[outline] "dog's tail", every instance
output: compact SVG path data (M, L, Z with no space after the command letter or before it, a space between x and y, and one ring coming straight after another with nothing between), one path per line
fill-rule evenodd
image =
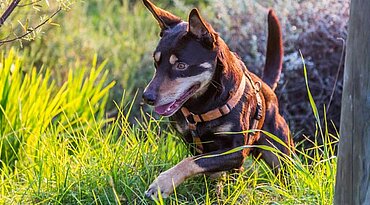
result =
M268 39L267 44L266 59L265 66L262 77L262 80L270 86L274 91L276 87L281 74L283 57L283 47L282 34L279 21L277 17L272 9L270 9L268 15Z

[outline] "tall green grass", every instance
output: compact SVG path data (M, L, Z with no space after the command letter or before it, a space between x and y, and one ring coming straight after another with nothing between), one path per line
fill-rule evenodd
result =
M83 67L69 72L68 79L61 87L57 87L55 83L50 77L50 73L48 69L36 71L36 68L31 68L31 73L23 73L22 69L26 67L22 62L22 58L17 56L17 53L11 50L7 56L1 55L0 70L0 149L1 171L2 179L8 178L7 174L13 175L19 172L25 174L21 170L30 168L43 161L45 155L45 151L51 151L49 146L44 147L43 144L45 138L49 140L50 133L54 133L56 146L64 143L72 149L78 148L79 135L83 134L85 128L96 122L96 118L101 124L104 117L104 111L106 102L108 98L108 91L115 83L105 83L108 73L102 71L104 64L98 66L94 63L92 68L87 69ZM2 189L2 196L12 188L3 179ZM52 160L47 163L54 163ZM22 181L26 179L18 178ZM96 62L95 58L92 62ZM58 168L54 166L53 169Z
M85 68L72 68L64 84L58 87L50 77L50 73L45 69L34 69L29 73L23 73L22 69L27 66L23 64L22 58L17 57L17 52L12 51L9 55L1 57L0 68L1 135L0 204L154 204L144 197L144 191L160 172L169 168L191 154L174 131L163 126L161 119L145 118L134 125L127 121L133 104L122 103L132 101L134 97L129 95L122 97L122 102L116 103L119 110L116 120L105 119L104 110L112 83L107 82L108 73L103 71L104 64L99 66L94 63L90 72ZM308 150L296 150L296 154L289 156L281 156L281 160L285 162L284 171L285 175L275 175L263 161L256 161L248 158L245 163L246 172L238 174L228 174L219 180L210 179L204 176L195 177L180 185L169 199L158 201L157 204L332 204L336 166L333 148L333 144L337 139L337 133L331 134L327 132L325 117L315 133L315 139L323 138L324 146L313 141L313 147ZM310 104L314 107L313 99Z

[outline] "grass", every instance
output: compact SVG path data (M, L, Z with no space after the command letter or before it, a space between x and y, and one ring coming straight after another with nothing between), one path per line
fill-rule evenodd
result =
M48 69L41 69L29 68L33 72L24 74L21 70L24 66L22 57L17 57L17 52L11 51L9 55L1 57L0 72L2 77L0 81L1 139L0 204L154 204L144 197L144 191L160 172L169 168L189 155L187 148L172 129L160 129L165 127L162 119L144 118L134 125L128 122L128 118L133 106L124 102L133 101L134 96L123 96L121 102L117 104L119 115L116 120L105 119L104 112L112 83L106 77L110 74L104 71L104 64L96 65L96 57L92 64L92 68L75 68L70 70L66 82L59 87L51 80ZM203 176L193 178L180 185L169 199L157 201L156 204L332 204L336 166L333 147L337 135L329 134L325 128L327 123L324 117L324 127L318 126L315 140L320 138L325 144L320 147L316 141L312 142L314 146L308 150L297 150L296 154L290 157L286 156L280 158L286 163L284 176L275 176L264 162L247 159L245 165L246 171L240 174L228 174L220 180L213 180ZM317 117L317 109L312 109ZM315 107L313 99L310 104ZM322 125L318 120L317 125Z
M92 1L73 4L70 12L58 16L54 21L59 27L44 27L45 33L32 42L24 43L23 48L13 49L14 45L6 45L0 58L0 204L262 204L332 204L336 166L336 158L334 154L334 144L338 139L338 133L329 133L325 114L320 118L312 96L308 90L310 102L316 121L316 132L312 134L312 147L297 151L292 157L282 156L286 176L275 176L264 162L247 159L245 163L246 172L238 174L227 174L220 180L215 180L202 176L198 176L180 185L169 199L153 202L144 197L144 192L159 173L173 166L190 154L178 135L168 126L165 119L156 120L140 112L134 105L136 88L143 88L153 74L151 54L158 39L159 29L151 15L140 2L128 1ZM116 120L105 118L105 111L118 107L118 116ZM141 116L134 124L129 122L132 116ZM169 9L186 18L186 11L177 12L173 8ZM126 94L122 95L122 88L126 89ZM162 1L162 6L166 6L166 2Z

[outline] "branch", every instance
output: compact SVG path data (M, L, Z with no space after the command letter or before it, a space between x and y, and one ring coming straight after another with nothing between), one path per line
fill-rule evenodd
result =
M0 18L0 27L1 27L9 16L14 10L17 6L20 1L21 0L13 0L13 1L2 15Z
M12 39L7 40L5 39L0 40L0 46L4 45L3 44L18 40L23 38L30 34L45 24L55 16L56 14L60 12L62 8L60 6L52 15L45 20L39 24L34 28L30 29L28 29L28 31L20 36L16 37Z

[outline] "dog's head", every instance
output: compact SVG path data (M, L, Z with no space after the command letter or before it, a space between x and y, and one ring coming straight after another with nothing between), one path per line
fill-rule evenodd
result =
M206 91L212 79L216 69L217 57L217 48L216 44L217 34L213 29L200 15L197 9L193 9L189 15L188 22L183 21L178 17L164 10L157 7L148 0L143 0L145 5L153 15L157 21L161 29L161 38L153 54L155 69L155 73L151 81L144 91L143 96L144 100L149 104L154 106L157 113L164 116L170 116L180 109L185 102L191 98L196 98Z

